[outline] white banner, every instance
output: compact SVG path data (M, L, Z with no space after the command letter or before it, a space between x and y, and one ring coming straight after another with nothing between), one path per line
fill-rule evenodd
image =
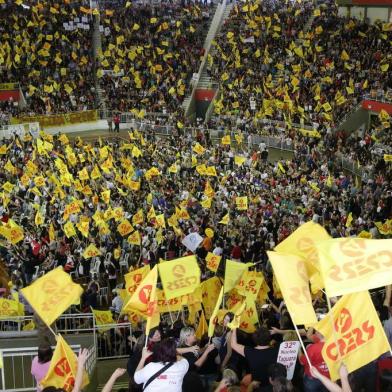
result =
M298 355L300 345L300 341L287 341L280 344L277 362L285 366L287 370L287 379L292 380Z
M186 247L191 251L194 252L203 241L203 237L202 237L196 232L195 232L188 235L182 240L182 244Z

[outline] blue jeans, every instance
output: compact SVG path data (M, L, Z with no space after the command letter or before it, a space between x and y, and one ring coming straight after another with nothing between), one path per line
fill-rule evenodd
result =
M328 391L318 379L313 378L306 375L304 375L304 391L307 392L326 392Z

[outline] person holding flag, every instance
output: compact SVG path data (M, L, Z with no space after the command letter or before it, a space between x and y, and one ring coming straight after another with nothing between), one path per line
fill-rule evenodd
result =
M330 379L328 368L322 355L322 351L325 343L324 338L320 333L316 331L314 337L314 343L307 346L306 351L311 364L311 367L305 355L301 355L299 358L300 363L304 366L304 391L307 392L326 391L325 384L321 381L319 377L314 377L315 373L322 375L323 379Z

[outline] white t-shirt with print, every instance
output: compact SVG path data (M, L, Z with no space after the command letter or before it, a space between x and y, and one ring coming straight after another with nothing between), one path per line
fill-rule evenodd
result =
M174 364L159 376L152 381L143 392L181 392L183 379L189 368L189 362L184 358ZM156 373L164 366L162 363L155 362L151 362L134 374L134 379L137 384L144 384Z

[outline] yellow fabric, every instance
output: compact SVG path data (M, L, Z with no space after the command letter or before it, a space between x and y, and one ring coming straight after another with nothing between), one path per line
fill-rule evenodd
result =
M213 272L216 272L219 266L221 260L221 256L216 255L210 252L209 251L205 259L206 261L206 265L209 270Z
M113 319L111 311L109 310L104 311L98 310L91 308L93 314L95 318L96 325L100 326L109 324L113 324L115 323ZM97 328L98 332L102 333L107 331L111 328L109 327L101 327Z
M309 280L304 261L300 257L293 255L281 254L271 251L267 253L273 268L274 274L278 282L282 294L292 319L295 324L311 324L317 322L317 318L312 305L312 299L309 290Z
M93 244L91 244L84 250L83 254L83 257L86 259L98 256L99 255L101 255L101 253L99 249Z
M57 344L47 373L45 377L41 382L41 384L44 388L50 386L64 389L67 392L73 391L73 384L77 371L77 358L75 354L61 335L57 335ZM89 382L88 376L86 372L84 372L82 386L83 389Z
M209 321L208 330L208 337L212 337L214 334L215 324L216 326L217 320L217 316L223 297L223 286L220 291L220 293L215 305L214 309Z
M244 197L236 197L235 203L236 201L236 206L237 210L247 210L248 208L248 197L246 196L242 196Z
M226 261L225 273L224 286L224 293L228 292L235 287L237 283L240 279L244 271L248 269L248 264L246 264L232 260L228 259Z
M211 316L215 305L215 301L219 294L222 286L220 279L217 277L213 277L201 283L202 301L204 308L206 318L209 319Z
M382 239L346 238L339 238L321 242L316 245L319 255L319 260L320 268L327 293L330 297L340 295L381 287L392 283L392 239Z
M156 289L158 274L158 269L156 265L145 277L138 286L127 303L123 306L122 313L129 313L133 312L137 313L146 318L152 315L154 309L157 304L157 296Z
M368 292L365 291L343 296L335 305L325 318L316 325L315 329L325 336L325 343L322 350L322 355L328 367L332 381L339 379L339 368L342 361L345 365L350 373L376 359L382 354L391 349L378 316Z
M188 256L164 262L159 264L159 271L166 298L170 299L193 292L200 284L200 270L195 256Z
M126 290L129 296L133 295L140 283L143 281L150 271L150 267L151 266L147 265L146 266L130 272L124 275L125 282L126 286Z
M23 304L19 303L19 301L6 299L4 298L0 298L0 320L6 320L11 317L20 316L24 316L24 308Z
M198 326L195 332L195 335L198 340L201 340L204 335L208 332L208 325L203 311L202 311L200 316Z
M245 296L248 299L246 300L255 301L259 291L263 282L263 278L261 276L257 276L253 271L244 271L236 287L237 292L241 295Z
M297 255L305 262L311 284L312 293L315 293L324 287L319 270L318 261L318 254L315 245L320 241L327 240L331 238L324 228L318 224L314 223L312 220L299 227L288 237L273 249L279 253Z
M57 267L57 268L49 272L27 287L22 289L21 292L28 301L40 318L49 326L66 310L73 304L78 304L83 290L80 285L74 283L69 275L63 271L62 267Z

